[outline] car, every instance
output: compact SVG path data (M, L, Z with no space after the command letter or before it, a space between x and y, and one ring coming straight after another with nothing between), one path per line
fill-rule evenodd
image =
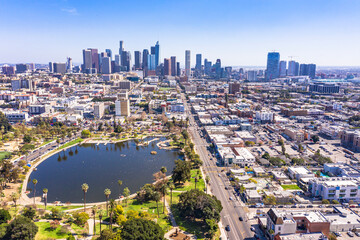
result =
M298 206L295 205L291 206L291 208L298 208L296 207Z
M307 208L313 208L313 205L307 205Z
M353 237L354 237L354 233L350 231L348 231L347 234L348 236Z
M229 187L225 186L225 189L228 190L228 188Z
M337 232L334 232L334 235L338 237L341 237L342 236L341 233Z
M219 172L218 176L221 177L221 176Z
M278 208L284 208L284 206L280 205L279 204Z
M240 219L238 220L243 221L243 218L241 217L238 218Z
M226 231L230 231L230 226L228 224L225 228Z
M233 201L234 199L231 197L229 197L229 200Z
M251 227L250 230L254 232L255 232L255 228L253 227Z
M355 235L359 237L360 237L360 232L355 232Z

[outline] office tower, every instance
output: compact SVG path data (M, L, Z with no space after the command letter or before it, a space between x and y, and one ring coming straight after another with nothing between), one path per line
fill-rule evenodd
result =
M200 54L196 54L196 59L195 72L197 77L201 76L202 74L202 55Z
M206 58L204 61L204 73L209 76L211 74L211 70L212 62L207 60Z
M101 70L102 74L111 74L111 58L109 57L103 57L102 60Z
M316 75L316 64L308 64L308 74L309 74L308 76L312 79L314 79Z
M279 77L279 66L280 54L277 52L269 52L267 58L266 78L266 80L269 80L274 79Z
M164 61L164 75L167 76L171 75L171 64L170 59L165 58Z
M247 80L253 82L253 81L257 81L257 71L253 70L251 70L247 72Z
M134 54L134 59L135 63L134 64L135 70L139 70L142 69L141 60L141 52L139 51L135 51Z
M231 82L233 83L229 83L229 94L235 94L240 91L240 83Z
M181 75L180 62L178 62L176 63L176 67L177 71L176 69L176 75L179 76Z
M151 46L150 50L150 54L155 55L155 46Z
M87 49L85 50L84 48L83 53L83 69L82 69L84 73L90 69L92 68L92 58L91 51Z
M72 62L72 58L68 57L67 59L67 63L66 68L67 72L70 72L71 74L73 66Z
M36 64L32 63L27 64L29 65L29 70L31 71L35 71L35 65Z
M221 60L220 59L217 59L215 64L214 66L215 70L216 78L218 78L218 79L222 77L222 76Z
M112 59L112 53L111 49L105 49L105 53L106 51L108 58L109 56L111 61Z
M287 75L287 71L286 67L287 63L286 61L280 61L279 66L279 76L281 77L285 77Z
M129 51L123 51L121 57L121 66L126 68L126 71L131 71L131 67L130 69L131 63L131 56Z
M295 61L289 61L288 69L287 74L289 76L298 76L299 74L299 63Z
M115 115L118 116L130 116L130 106L129 99L127 99L123 98L115 101Z
M177 69L176 60L176 56L172 56L171 59L171 76L177 76Z
M299 75L304 76L308 76L312 79L316 78L315 77L316 69L316 65L314 64L301 64L300 67L300 71Z
M191 72L190 61L190 50L186 50L185 53L185 75L188 77L190 77Z
M148 49L144 49L143 52L142 60L143 58L142 64L142 68L144 69L148 68L148 57L149 53Z
M115 65L120 66L121 64L121 59L120 54L115 54Z
M105 110L104 103L102 102L98 103L97 102L94 106L94 117L97 119L101 119L103 117Z
M16 64L16 73L25 73L28 69L28 65L26 64Z
M53 63L53 69L54 73L59 73L63 74L66 73L66 63Z
M3 67L2 65L2 70L3 74L7 75L11 75L15 74L15 67L13 66L4 65Z
M313 83L309 85L309 92L316 92L329 94L332 93L339 93L340 89L340 86L334 83L326 83L316 82L318 83Z
M89 48L91 49L87 49L91 51L91 68L93 68L97 70L98 73L100 70L99 60L98 49L93 49Z
M156 68L158 66L160 62L159 63L160 57L160 48L159 41L157 41L155 45L155 64Z
M149 56L148 54L148 58L147 61L148 65L147 69L152 71L156 69L155 62L155 56L154 54L150 54Z
M120 47L119 48L119 55L121 56L123 51L124 51L123 41L121 40L119 43Z
M52 73L53 71L53 63L51 62L49 62L49 72Z
M164 76L164 65L165 64L161 63L156 67L155 71L154 71L156 76Z

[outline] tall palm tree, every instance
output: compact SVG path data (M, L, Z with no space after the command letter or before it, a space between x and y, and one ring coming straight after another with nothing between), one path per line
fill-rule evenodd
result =
M116 203L115 205L115 201L114 199L110 199L109 201L110 211L110 228L112 231L112 223L113 219L111 218L113 218L113 214L114 210Z
M156 202L157 206L157 210L158 218L160 217L159 214L159 207L158 203L161 198L161 196L159 192L155 192L153 197Z
M169 188L171 193L170 200L170 207L172 204L172 192L175 187L175 186L171 181L169 184Z
M200 177L196 176L194 182L195 180L195 189L196 191L196 187L198 180L199 182L199 178Z
M100 222L100 235L101 233L101 226L103 215L103 211L101 208L98 213L99 218Z
M111 190L107 188L107 189L104 190L104 193L106 197L106 213L108 217L108 200L111 193Z
M35 179L33 179L32 182L34 185L34 205L36 209L35 200L36 188L36 184L39 182Z
M97 206L93 206L92 208L92 212L94 220L93 231L94 235L96 235L96 214Z
M84 213L86 210L86 194L89 188L88 184L87 183L83 183L81 187L83 192L84 192Z
M46 212L47 202L47 196L48 190L49 189L45 188L43 190L44 200L45 210Z

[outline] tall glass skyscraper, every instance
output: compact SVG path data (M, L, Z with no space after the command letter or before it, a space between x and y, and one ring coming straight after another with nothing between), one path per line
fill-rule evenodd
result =
M155 68L159 65L160 55L160 48L159 41L157 41L155 45Z
M185 53L185 75L188 77L190 77L191 72L190 63L190 50L186 50Z
M279 70L280 54L277 52L269 52L267 58L266 78L266 80L269 80L274 79L279 77Z

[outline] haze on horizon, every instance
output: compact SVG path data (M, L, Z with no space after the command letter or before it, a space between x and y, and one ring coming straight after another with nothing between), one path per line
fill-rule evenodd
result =
M118 52L119 40L124 40L125 50L130 51L148 49L159 39L161 52L161 59L175 55L184 67L184 53L186 49L191 50L192 66L195 62L195 54L200 53L211 61L221 58L223 65L240 66L265 66L267 52L274 50L280 52L281 60L290 60L291 56L297 61L304 63L314 63L320 66L360 66L360 32L357 28L360 24L360 1L354 0L250 0L231 0L217 1L213 0L155 1L138 0L128 1L106 0L102 1L90 0L54 0L50 1L42 0L27 1L15 0L0 0L0 21L2 25L0 44L0 62L18 63L27 62L46 63L50 61L65 62L67 56L72 57L74 62L82 63L82 48L98 48L100 52L110 47L114 54Z

